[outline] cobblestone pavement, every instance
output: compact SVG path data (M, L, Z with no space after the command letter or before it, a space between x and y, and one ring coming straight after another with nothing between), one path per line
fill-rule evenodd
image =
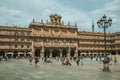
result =
M111 71L109 72L103 72L102 70L103 64L98 61L98 62L94 60L92 61L88 59L85 59L83 60L84 62L83 66L79 65L78 67L75 62L72 62L72 66L63 66L62 67L61 62L53 60L53 63L45 64L41 63L43 62L41 60L38 64L38 67L36 67L35 68L34 63L33 61L33 65L30 65L28 60L27 59L23 59L15 60L17 59L12 59L8 62L3 62L5 61L0 62L0 80L120 80L120 61L115 65L110 65L110 67Z

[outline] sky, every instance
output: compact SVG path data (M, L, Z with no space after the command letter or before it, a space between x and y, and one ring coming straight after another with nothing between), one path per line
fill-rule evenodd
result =
M70 21L71 25L74 25L76 21L77 25L77 26L79 30L92 31L92 22L94 22L95 27L95 31L99 32L103 31L103 29L99 29L97 25L97 21L105 14L107 16L107 20L108 18L112 18L112 25L106 30L109 32L120 32L120 0L0 0L0 25L8 25L10 26L15 25L23 27L28 27L29 24L33 19L34 18L36 22L40 22L42 18L45 23L48 18L49 20L49 16L56 13L62 16L62 21L67 25L68 21L69 23Z

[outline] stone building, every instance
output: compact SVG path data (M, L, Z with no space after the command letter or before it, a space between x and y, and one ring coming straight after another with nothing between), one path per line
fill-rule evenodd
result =
M54 57L65 56L71 56L71 57L79 55L86 56L94 55L95 56L100 55L104 55L104 34L100 32L81 31L78 30L76 23L74 25L70 25L69 21L67 25L64 25L64 21L62 21L62 17L60 15L54 14L52 15L50 15L50 21L43 22L43 20L40 21L42 22L36 22L33 18L33 21L29 24L28 28L26 28L15 26L0 26L0 53L1 55L3 51L4 53L5 51L6 55L13 56L15 57L19 55L22 56L27 56L34 53L36 49L38 52L40 52L39 56L50 56ZM110 54L120 54L120 32L115 32L117 33L107 33L107 53Z

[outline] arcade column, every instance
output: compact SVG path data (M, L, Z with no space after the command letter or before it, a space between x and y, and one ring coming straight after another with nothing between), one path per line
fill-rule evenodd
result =
M42 47L41 52L43 56L44 53L44 43L42 41Z
M24 53L24 57L25 57L27 53L25 51Z
M69 42L68 49L68 56L70 56L70 52L71 48L70 49L70 44Z
M76 48L75 52L77 55L78 51L78 44L76 42L76 47L74 48Z
M12 56L13 59L13 54L11 54Z
M118 51L116 51L116 55L118 55Z
M35 50L34 47L34 41L32 41L32 52L33 54Z
M62 49L60 49L60 57L62 57Z

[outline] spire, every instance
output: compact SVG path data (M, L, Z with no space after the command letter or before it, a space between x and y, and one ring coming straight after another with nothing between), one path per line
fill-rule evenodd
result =
M35 20L33 17L33 22L34 24Z
M43 19L41 19L41 23L43 23Z
M77 23L75 21L75 27L77 27Z
M62 25L64 25L64 21L62 21Z
M70 26L70 22L68 22L68 26Z
M48 19L47 18L46 23L48 23Z
M92 21L92 32L94 32L94 21Z

